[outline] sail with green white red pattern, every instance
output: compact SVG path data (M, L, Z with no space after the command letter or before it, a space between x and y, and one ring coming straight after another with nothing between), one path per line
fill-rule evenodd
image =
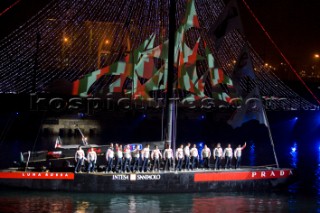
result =
M72 94L84 97L91 95L89 90L99 79L114 76L116 79L107 85L107 93L123 93L123 95L129 96L133 99L138 99L147 100L151 97L150 93L156 91L161 91L166 92L167 85L168 65L168 39L155 47L156 34L152 34L149 38L144 41L139 47L135 49L122 60L116 62L108 66L88 74L73 83L73 90ZM220 88L222 84L227 88L233 89L233 85L231 80L221 69L217 67L212 53L202 38L198 36L193 44L187 40L187 33L191 30L199 29L200 25L196 11L194 0L188 0L187 5L186 14L182 23L177 30L175 37L174 60L175 72L175 89L184 92L186 98L193 100L197 100L209 97L229 102L232 94ZM155 66L155 60L161 61L161 66ZM199 61L203 64L199 69ZM131 86L126 86L129 81ZM203 67L207 68L204 72ZM206 90L205 88L211 88Z

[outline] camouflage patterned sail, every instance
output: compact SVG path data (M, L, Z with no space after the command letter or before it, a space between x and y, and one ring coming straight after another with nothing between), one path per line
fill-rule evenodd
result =
M159 90L166 91L167 84L168 64L168 39L158 46L154 46L156 36L153 33L149 38L144 41L141 45L125 57L123 61L118 61L104 68L95 71L86 75L73 83L73 95L86 96L90 95L90 89L95 82L100 79L109 76L116 76L115 80L108 85L107 92L116 93L123 93L133 99L139 99L146 100L150 98L150 92ZM180 90L185 92L187 98L194 100L209 97L229 102L231 98L225 91L221 90L219 85L224 84L227 88L232 89L233 85L231 79L223 73L223 71L216 66L213 55L201 37L198 37L193 47L188 46L187 37L187 31L194 29L198 29L200 26L194 2L194 0L188 0L187 5L186 14L184 19L176 32L174 54L174 65L176 69L176 89ZM197 65L198 61L206 61L207 71L201 73ZM155 65L154 59L160 60L162 65L158 68ZM205 51L204 55L199 54L199 49L202 44ZM203 91L207 85L212 88L209 92ZM130 83L130 87L124 87L128 79ZM144 78L144 81L139 80Z

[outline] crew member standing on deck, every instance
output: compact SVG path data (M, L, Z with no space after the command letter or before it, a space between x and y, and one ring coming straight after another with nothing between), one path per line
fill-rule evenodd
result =
M234 157L236 158L235 170L236 169L240 167L242 152L242 151L246 146L246 141L242 147L240 146L242 145L237 145L239 146L235 149L234 153Z
M84 151L83 151L81 146L79 146L78 149L75 154L75 163L76 161L75 173L76 173L80 172L81 174L81 167L85 158L85 154Z
M188 143L187 142L187 146L184 147L184 151L185 165L185 169L189 171L190 169L190 145L192 144Z
M151 154L151 158L153 161L153 167L152 171L155 171L156 167L157 167L158 172L160 169L160 158L162 158L162 155L157 145L156 145L154 150L153 150Z
M107 149L106 156L107 163L106 172L105 170L106 174L108 172L112 172L113 165L114 151L113 143L111 143L109 148Z
M231 169L231 164L233 153L233 151L231 147L231 144L228 144L228 147L224 149L224 151L223 155L225 159L225 169Z
M177 162L175 170L177 170L181 171L184 154L183 151L183 146L181 143L180 148L179 147L176 151L176 160Z
M116 162L115 166L115 170L118 174L118 172L122 172L122 168L123 156L122 145L117 146L119 147L116 146L115 150Z
M221 145L219 142L213 152L213 156L215 161L215 168L213 169L218 170L219 170L221 165L221 159L223 156L223 148L222 150Z
M196 144L194 144L190 151L191 159L191 169L194 170L194 168L198 169L199 159L198 149L196 148Z
M170 171L171 168L173 164L173 150L172 150L170 145L168 144L166 149L164 151L164 155L163 153L164 157L165 165L164 170L166 171Z
M147 172L148 170L148 166L150 154L150 147L149 149L150 145L148 143L142 151L141 153L142 157L141 155L142 159L142 165L141 172Z
M201 153L201 160L203 160L203 163L204 169L209 169L209 163L211 155L211 151L210 150L207 146L208 145L205 145Z
M96 163L97 159L97 155L93 147L91 147L91 148L87 155L88 167L87 172L89 173L94 172L94 170Z
M126 172L130 172L131 171L130 164L132 158L131 154L130 145L126 145L123 151L124 157L124 159L122 171L124 172L128 171Z
M135 148L132 153L133 159L133 165L132 172L134 172L139 171L140 159L140 151L138 146L135 146Z

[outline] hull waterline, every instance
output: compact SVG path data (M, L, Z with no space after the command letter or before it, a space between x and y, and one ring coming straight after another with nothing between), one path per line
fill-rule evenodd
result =
M3 188L10 188L36 190L62 191L75 192L84 192L101 193L105 192L124 193L173 193L196 192L215 192L260 191L280 190L286 188L290 183L293 177L293 173L291 169L276 169L251 169L208 171L198 170L200 171L166 172L127 173L88 173L52 172L0 172L0 186Z

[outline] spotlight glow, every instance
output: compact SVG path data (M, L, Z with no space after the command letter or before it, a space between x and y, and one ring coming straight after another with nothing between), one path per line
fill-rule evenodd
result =
M297 150L297 144L295 141L293 145L291 148L291 153L295 153Z
M298 156L298 149L297 144L295 141L293 145L291 148L290 157L291 155L291 165L293 168L297 168Z

